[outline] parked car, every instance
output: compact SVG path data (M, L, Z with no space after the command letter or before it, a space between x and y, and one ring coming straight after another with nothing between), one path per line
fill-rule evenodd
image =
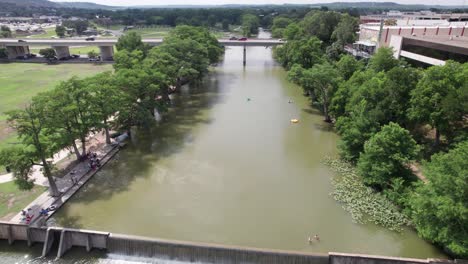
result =
M88 61L98 61L98 58L88 58Z
M93 37L89 37L84 40L88 41L93 41L96 39Z
M64 61L69 60L69 57L63 57L59 58L60 61Z
M37 54L31 53L27 55L31 58L36 58L37 56Z
M18 42L26 42L26 41L19 39Z
M238 38L234 36L232 36L228 39L231 40L238 40Z
M80 58L80 55L76 54L72 54L71 57L74 58Z
M20 55L22 56L17 56L16 59L20 60L24 60L28 59L27 55Z
M240 41L247 41L247 38L246 37L242 37L242 38L237 39Z

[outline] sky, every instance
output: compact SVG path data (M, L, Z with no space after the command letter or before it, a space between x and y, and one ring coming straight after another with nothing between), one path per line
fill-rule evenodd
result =
M105 5L116 6L154 5L211 5L234 4L281 4L285 3L298 4L309 4L335 2L366 2L366 0L340 0L336 1L324 0L52 0L56 2L91 2ZM461 5L468 4L468 0L373 0L368 2L394 2L402 4L415 4L438 5Z

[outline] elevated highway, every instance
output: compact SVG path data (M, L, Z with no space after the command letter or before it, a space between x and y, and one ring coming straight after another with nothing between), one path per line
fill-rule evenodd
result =
M78 39L0 39L0 47L5 47L7 50L9 59L14 59L19 56L23 56L30 53L29 51L29 47L34 46L49 46L55 49L58 59L70 56L69 48L73 46L98 46L101 54L101 60L106 61L112 60L114 52L114 47L119 39L114 38L112 39L97 39L88 41L82 38ZM244 66L246 62L246 47L253 46L259 46L270 47L284 44L286 42L279 39L250 39L242 41L240 40L218 39L221 46L240 46L244 47ZM163 43L164 39L158 39L142 39L143 42L151 46L157 46Z

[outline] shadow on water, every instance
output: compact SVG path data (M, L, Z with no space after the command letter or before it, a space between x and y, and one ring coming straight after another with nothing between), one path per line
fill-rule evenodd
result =
M151 175L150 171L159 159L181 152L186 144L190 143L192 131L200 124L210 124L213 120L205 113L215 105L222 102L225 91L220 91L218 80L215 76L226 75L220 78L233 78L233 74L219 73L209 74L200 84L182 87L181 92L176 95L168 112L164 114L163 121L148 129L140 129L134 133L132 139L123 150L118 153L109 163L72 198L71 203L90 203L102 200L108 200L114 195L128 190L133 181L139 178L146 178ZM79 217L67 217L68 204L67 204L58 211L56 217L61 226L79 227Z

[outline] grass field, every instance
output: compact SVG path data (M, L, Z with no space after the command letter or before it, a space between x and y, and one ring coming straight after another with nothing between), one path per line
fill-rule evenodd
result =
M62 64L52 65L29 63L10 63L6 64L0 64L0 148L4 147L17 141L15 133L7 127L5 111L12 110L23 107L30 101L33 96L40 92L49 90L55 87L59 82L67 79L75 75L79 77L84 77L91 76L100 72L113 69L111 65L77 64ZM0 175L4 171L0 167Z
M36 35L32 35L27 38L50 38L54 36L56 36L55 27L53 28L47 28L45 29L45 33Z
M98 53L100 53L100 50L98 46L89 46L73 47L73 46L69 48L71 54L87 55L87 53L93 50ZM40 49L51 48L49 47L43 46L45 47L38 47L30 48L30 52L32 53L39 54ZM116 49L114 46L114 53L116 53Z
M15 216L19 212L35 199L47 189L44 187L35 185L33 189L29 191L23 191L19 190L13 181L12 182L4 183L0 184L0 220L8 220Z

